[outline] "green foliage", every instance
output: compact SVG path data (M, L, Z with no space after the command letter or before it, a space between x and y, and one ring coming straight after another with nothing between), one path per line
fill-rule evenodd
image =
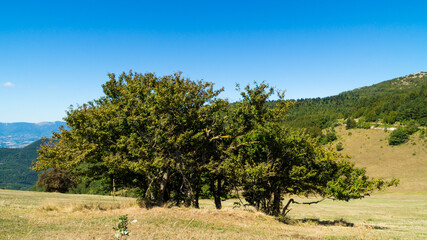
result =
M326 131L326 134L322 134L322 135L319 142L322 144L325 144L330 143L336 140L337 140L337 136L334 128L332 126L331 129Z
M366 122L375 122L379 120L388 124L392 124L397 121L402 122L411 120L415 120L422 126L427 126L427 75L421 74L414 74L394 79L376 84L372 86L359 88L351 91L344 92L334 96L324 98L302 99L295 101L295 107L290 110L289 117L285 122L290 126L311 129L314 127L318 127L322 129L328 128L335 119L346 118L358 118L363 117ZM356 127L351 124L349 129Z
M338 154L330 150L326 150L314 139L303 132L290 129L285 127L277 120L279 115L268 114L266 102L272 91L265 91L267 86L257 85L254 89L246 88L249 93L257 91L256 95L243 99L241 104L237 106L237 110L240 114L232 119L239 119L239 116L247 116L250 109L258 109L257 118L263 121L249 123L242 121L245 131L236 138L235 147L231 153L231 157L240 169L235 178L244 190L243 195L248 203L269 214L273 215L286 214L287 206L281 212L283 196L290 194L302 195L315 194L328 198L347 201L351 199L362 198L376 189L383 189L383 186L390 186L398 184L397 180L387 181L379 179L369 179L366 175L364 169L355 168L354 165L345 160ZM246 117L242 119L252 119Z
M69 192L75 194L97 194L104 195L109 194L111 190L110 187L110 183L109 179L104 178L98 179L89 180L89 178L85 178L84 180L80 180L80 182L71 188Z
M343 145L340 141L338 144L337 142L336 149L337 151L341 151L345 148L343 148Z
M74 185L74 177L72 173L68 170L58 169L52 169L46 171L39 175L37 183L37 188L42 189L43 189L48 192L59 192L64 193L69 191Z
M357 124L355 120L352 118L348 118L346 122L346 128L347 130L350 129L356 128Z
M37 141L29 145L24 148L16 148L12 149L6 148L0 148L0 186L8 189L25 190L36 184L37 179L37 173L34 171L29 169L29 166L31 166L32 162L36 160L38 155L36 150L41 146L41 141Z
M225 109L228 103L215 97L223 90L213 90L213 83L195 82L181 77L180 73L162 77L158 77L153 74L139 74L130 72L117 77L111 73L109 81L103 85L105 96L69 111L65 120L70 130L62 129L60 133L54 134L53 140L46 143L40 151L40 155L33 169L40 170L52 167L59 167L72 170L84 183L93 178L108 180L110 192L114 179L116 188L128 188L139 187L145 190L141 197L148 204L163 204L168 201L174 201L178 204L184 202L196 205L200 188L208 182L213 181L211 175L217 171L206 171L207 166L220 170L216 162L217 148L221 147L221 135L218 134L223 125Z
M402 127L400 127L391 133L389 137L389 145L399 145L408 141L409 137L409 136L413 134L419 130L419 126L418 122L414 121L415 120L411 120L407 122L406 126Z
M391 133L389 137L389 145L399 145L406 142L409 138L409 134L407 130L401 127L400 127L392 132Z
M368 129L372 128L371 127L371 125L367 122L363 120L359 120L359 122L357 124L357 128Z
M414 120L410 120L406 125L405 128L409 135L411 135L418 131L419 127L420 126L418 122Z

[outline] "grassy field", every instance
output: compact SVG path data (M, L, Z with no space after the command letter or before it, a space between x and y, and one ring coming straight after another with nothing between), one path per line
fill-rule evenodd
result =
M290 215L291 223L285 224L270 216L248 209L233 209L233 200L225 201L223 210L215 210L211 200L202 200L201 209L181 208L155 208L148 210L136 206L135 199L103 196L29 192L8 190L0 190L0 239L111 239L115 236L112 227L116 224L119 216L128 214L130 220L138 220L129 226L131 236L127 239L427 239L427 194L418 195L381 194L361 200L346 202L335 202L327 200L316 205L293 205Z

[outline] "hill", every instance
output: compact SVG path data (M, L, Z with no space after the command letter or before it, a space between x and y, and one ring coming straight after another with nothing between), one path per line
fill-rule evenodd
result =
M386 81L370 86L360 88L345 92L334 96L322 98L300 99L295 101L295 106L290 111L287 123L293 126L309 128L318 128L323 129L331 126L336 119L352 117L353 118L360 118L362 121L373 122L381 121L383 123L392 124L396 122L403 122L411 120L416 120L421 126L427 126L427 73L421 72Z
M40 146L43 141L39 140L29 145L24 148L16 148L12 149L8 148L0 148L0 187L4 188L13 189L19 189L23 190L27 189L35 184L39 175L34 171L29 169L33 161L35 161L38 156L37 150Z
M7 148L17 148L24 147L35 141L39 140L43 137L50 137L54 131L58 131L59 127L65 125L65 122L58 121L56 122L30 123L23 122L9 123L0 123L0 147Z
M347 130L342 126L336 128L338 139L332 144L335 145L341 141L343 148L342 153L350 155L351 157L350 161L354 162L358 167L365 167L369 176L389 178L395 177L400 179L400 184L397 188L393 188L389 191L404 193L427 193L427 139L420 138L420 134L415 134L411 136L408 142L398 146L391 146L388 144L389 132L384 132L384 130L374 129L353 129Z

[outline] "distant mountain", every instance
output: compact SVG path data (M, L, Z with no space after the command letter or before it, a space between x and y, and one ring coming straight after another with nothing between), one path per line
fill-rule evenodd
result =
M35 171L28 169L32 164L32 162L36 160L38 156L37 151L40 147L43 141L39 140L29 145L24 148L0 148L0 187L5 188L12 189L23 190L27 189L35 184L39 175Z
M51 137L53 132L57 132L60 126L66 126L65 122L58 121L54 122L30 123L23 122L9 123L0 123L0 147L7 148L19 148L24 147L35 141L39 140L43 137Z
M295 106L289 111L288 124L299 127L323 129L329 127L338 118L346 118L351 117L360 119L367 122L375 122L380 121L383 123L392 124L396 122L405 122L413 119L423 126L427 126L427 72L421 72L408 75L379 83L371 86L363 87L341 93L337 95L323 98L300 99L295 101Z

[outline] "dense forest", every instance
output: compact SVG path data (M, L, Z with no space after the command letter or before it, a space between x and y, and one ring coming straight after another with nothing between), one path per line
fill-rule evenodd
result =
M38 155L37 151L42 143L43 141L39 140L23 148L17 148L13 149L5 148L0 148L0 187L5 188L12 189L25 190L34 185L37 180L37 173L34 171L29 169L33 161L37 159Z
M295 105L288 113L287 124L292 126L310 129L312 133L319 133L320 130L333 126L337 119L358 118L360 123L367 122L380 122L384 124L393 124L397 122L404 123L414 120L421 126L427 126L427 73L422 72L382 82L368 87L364 87L342 93L334 96L323 98L301 99L294 101Z

